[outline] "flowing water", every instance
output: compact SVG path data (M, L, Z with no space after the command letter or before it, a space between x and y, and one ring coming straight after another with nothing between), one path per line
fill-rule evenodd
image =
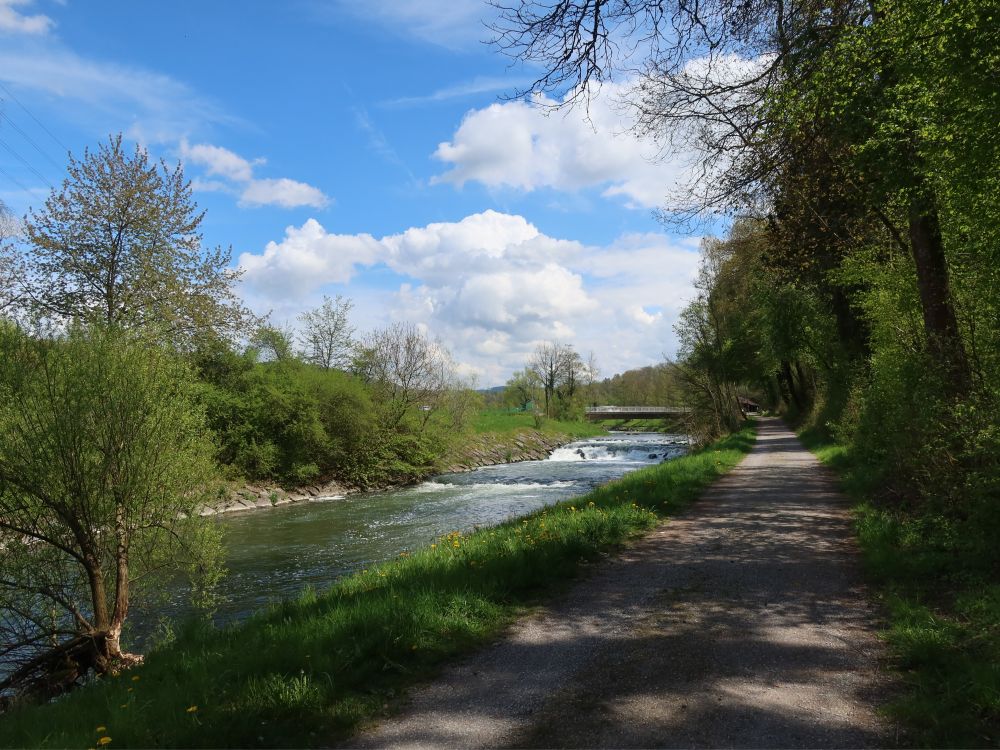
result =
M468 532L478 526L492 525L578 495L633 470L684 454L688 443L685 436L648 433L624 433L575 442L554 451L548 459L492 466L463 473L440 475L412 487L290 504L267 510L217 516L224 527L228 574L220 584L221 603L215 619L220 624L241 620L272 601L297 595L307 584L321 590L343 575L425 546L453 530ZM132 644L142 649L146 629L135 618ZM186 611L179 594L169 609L171 616L182 616Z

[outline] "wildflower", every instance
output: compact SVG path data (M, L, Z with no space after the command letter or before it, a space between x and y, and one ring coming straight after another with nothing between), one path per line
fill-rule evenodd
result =
M105 746L111 743L112 741L111 737L107 736L103 736L97 740L97 744L101 746Z
M120 709L127 709L128 706L127 702L126 704L122 704L120 705Z
M140 676L139 675L135 675L131 678L133 682L136 682L140 680Z
M186 713L192 714L197 712L198 710L198 706L196 705L191 705L193 706L189 706L186 710Z
M435 549L437 548L437 544L433 543L430 545L431 549Z
M102 725L97 727L96 728L95 732L99 733L103 733L107 731L107 727Z

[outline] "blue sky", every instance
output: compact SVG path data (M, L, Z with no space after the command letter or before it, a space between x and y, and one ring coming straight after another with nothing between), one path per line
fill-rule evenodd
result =
M0 0L0 197L17 215L39 205L63 177L67 149L78 155L117 131L170 162L181 161L205 215L205 244L232 246L234 261L246 270L240 291L251 306L285 324L329 294L343 294L355 300L354 321L360 332L401 319L424 325L483 386L502 383L542 340L572 343L585 355L593 351L604 375L659 361L677 348L672 326L681 307L692 296L699 238L669 235L651 215L683 171L677 158L653 160L658 147L628 134L628 117L614 102L628 82L604 89L586 114L580 109L548 115L532 102L507 98L532 80L532 70L517 66L484 41L491 7L480 0L286 0L282 2L104 2L100 0Z

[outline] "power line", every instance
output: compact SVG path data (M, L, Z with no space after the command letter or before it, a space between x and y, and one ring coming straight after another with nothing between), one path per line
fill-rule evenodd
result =
M2 139L0 139L0 145L15 157L37 177L52 189L55 189L54 185L47 179L26 160L19 154L8 144Z
M57 163L23 130L17 125L7 113L0 111L0 118L6 119L7 123L12 127L42 156L57 169L62 170L63 168ZM0 99L0 104L6 100Z
M37 118L27 109L2 81L0 81L0 86L14 102L16 102L27 115L62 148L68 153L71 150L64 144Z

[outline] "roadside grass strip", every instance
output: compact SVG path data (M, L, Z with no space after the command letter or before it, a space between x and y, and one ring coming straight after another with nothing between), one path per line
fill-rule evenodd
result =
M847 448L806 432L802 441L825 463L839 472L845 490L855 501L855 522L867 573L875 584L888 622L884 634L902 687L886 707L886 713L901 723L907 734L901 741L918 747L1000 747L1000 591L995 570L989 569L963 550L960 527L937 514L919 509L902 510L874 502L870 498L877 490L879 477Z
M277 604L239 625L218 629L204 623L187 624L170 644L151 652L141 667L87 686L45 706L21 707L0 717L0 745L27 747L295 747L325 745L345 737L390 709L405 687L433 676L447 660L491 641L520 614L566 586L584 564L650 529L698 497L709 484L736 465L754 444L754 431L751 427L686 456L630 474L582 496L471 534L452 532L423 549L344 578L322 593L307 590L297 599Z

